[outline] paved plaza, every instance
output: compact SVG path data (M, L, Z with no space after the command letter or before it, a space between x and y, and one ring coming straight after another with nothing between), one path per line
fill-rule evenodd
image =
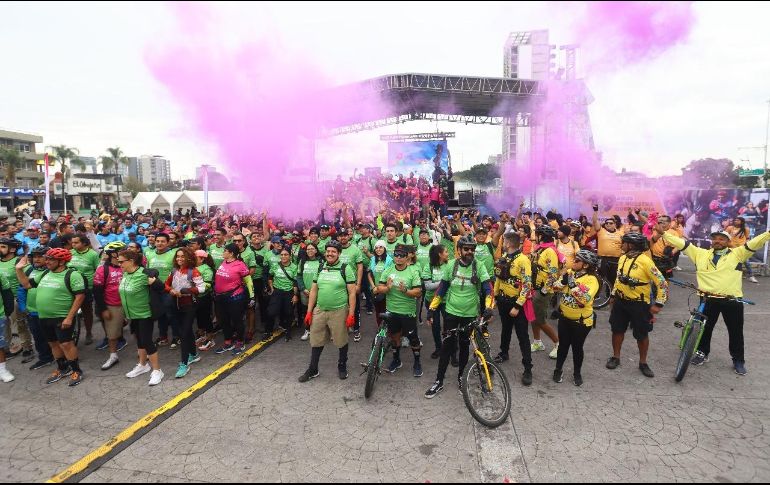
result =
M383 375L370 401L363 398L364 380L358 362L365 360L375 328L373 317L365 316L363 342L351 344L349 380L341 381L336 376L336 349L328 346L321 360L321 377L303 385L296 381L309 361L309 346L298 339L275 343L86 477L87 482L267 481L488 482L602 481L661 482L678 481L765 482L770 480L770 368L766 355L770 329L770 303L766 297L770 280L763 278L760 286L745 282L746 297L759 303L746 309L746 352L749 375L740 378L731 369L725 325L720 321L713 340L711 361L703 367L692 368L681 385L673 381L678 330L670 322L687 317L687 291L673 287L671 303L664 309L652 335L650 364L657 376L648 380L637 370L637 349L629 333L619 370L609 371L603 365L611 353L608 311L600 311L598 328L588 337L581 389L571 385L571 358L566 362L564 383L556 384L550 379L555 365L544 352L535 354L534 385L528 389L520 385L521 363L515 336L510 361L503 365L514 390L511 420L496 430L485 430L470 417L457 390L456 369L450 367L444 392L431 401L422 396L435 377L437 362L428 356L433 349L428 327L422 327L425 376L412 378L410 351L403 352L404 367L393 375ZM156 388L146 386L146 375L131 381L123 376L136 363L133 342L121 353L121 364L106 372L98 370L108 354L87 348L81 360L87 378L74 390L61 383L45 386L45 371L30 372L15 358L8 363L17 381L2 386L1 481L43 481L63 470L230 359L208 352L184 380L173 379L178 353L165 347L161 352L166 379ZM493 351L497 353L499 319L492 327ZM693 281L689 265L679 278Z

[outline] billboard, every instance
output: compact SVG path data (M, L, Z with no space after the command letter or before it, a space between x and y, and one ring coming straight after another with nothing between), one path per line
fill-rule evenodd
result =
M390 173L408 175L411 171L417 176L422 176L430 180L437 165L447 173L449 165L449 153L446 139L434 141L394 142L388 144L388 164Z

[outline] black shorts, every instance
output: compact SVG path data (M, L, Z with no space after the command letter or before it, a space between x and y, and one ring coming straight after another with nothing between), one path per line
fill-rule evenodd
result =
M399 333L403 335L407 335L416 331L417 329L417 317L398 314L392 314L392 318L388 323L388 334L391 335Z
M609 321L613 333L624 333L628 330L629 324L632 329L634 338L638 341L643 341L648 337L648 333L653 330L652 317L649 304L641 301L632 301L620 299L616 299L612 307Z
M61 329L61 324L65 318L40 318L40 324L47 342L69 342L73 340L73 334L76 323L74 320L73 323L68 329Z

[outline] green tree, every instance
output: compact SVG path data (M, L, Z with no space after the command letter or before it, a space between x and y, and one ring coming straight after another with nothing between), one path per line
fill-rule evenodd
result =
M488 187L494 185L494 179L500 177L499 166L492 163L487 163L483 164L478 164L473 166L467 170L454 173L454 179L456 180L469 182L469 183L483 187Z
M144 192L148 191L148 187L137 179L132 177L127 177L124 184L124 188L131 193L132 197L136 197L139 192Z
M11 148L0 148L0 160L4 169L5 177L6 182L10 190L10 199L9 212L13 213L15 206L15 189L17 181L17 171L21 169L25 163L25 160L18 150Z
M84 169L85 167L85 163L79 159L79 152L77 148L71 147L65 145L49 146L49 148L53 151L53 157L54 161L58 161L60 165L63 178L63 185L62 189L64 213L67 214L66 192L67 182L69 178L70 167L75 166Z
M117 178L119 165L127 166L129 164L129 160L122 151L120 147L107 148L108 155L100 157L100 161L104 173L106 174L113 169L116 176L117 194L117 199L116 206L120 206L120 185L118 177Z
M682 169L684 185L696 189L709 189L728 188L735 187L738 181L733 161L726 159L720 159L707 158L692 161Z

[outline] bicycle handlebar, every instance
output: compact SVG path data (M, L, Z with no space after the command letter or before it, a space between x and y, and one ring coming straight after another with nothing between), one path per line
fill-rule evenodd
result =
M723 295L715 293L708 292L700 289L696 286L690 283L683 282L672 278L667 281L677 286L684 288L690 289L705 297L710 297L726 299L735 301L744 304L751 305L755 305L756 303L752 301L728 295Z

